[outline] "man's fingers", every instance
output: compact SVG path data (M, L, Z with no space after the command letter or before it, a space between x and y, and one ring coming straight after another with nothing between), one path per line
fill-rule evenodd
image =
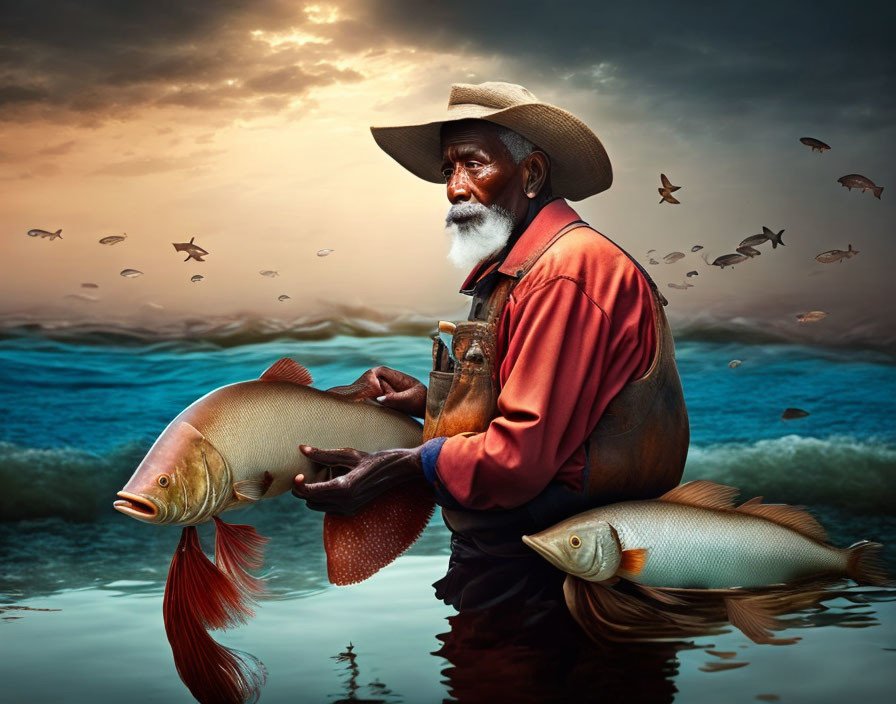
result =
M359 461L365 457L367 453L362 452L352 448L320 449L305 445L300 445L298 449L313 462L324 465L334 466L339 465L351 468L355 466Z

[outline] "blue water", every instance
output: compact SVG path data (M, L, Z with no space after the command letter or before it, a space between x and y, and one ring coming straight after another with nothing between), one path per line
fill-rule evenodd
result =
M0 674L10 701L68 701L93 701L127 695L131 701L192 701L174 671L161 622L161 591L179 530L144 525L113 512L111 502L155 437L182 408L216 386L257 377L278 358L288 356L308 366L319 388L348 383L370 367L383 363L427 381L431 343L425 335L268 340L223 346L211 340L150 341L98 335L54 338L32 331L5 332L0 341ZM886 543L885 560L896 567L896 363L879 352L680 340L675 347L691 421L691 447L684 479L706 478L740 487L744 495L810 506L839 546L864 538ZM480 701L456 658L436 653L453 611L435 599L431 586L447 565L448 533L437 518L408 554L364 584L340 589L327 584L318 515L287 495L231 517L252 524L271 539L266 562L274 596L248 625L215 637L229 646L252 652L266 663L270 675L260 701L330 701L342 698L411 702ZM671 686L654 698L665 702L677 689L680 702L751 701L760 693L777 693L782 701L835 702L857 697L881 702L892 689L896 638L896 608L887 600L871 599L862 606L845 600L828 602L796 647L757 646L736 631L696 643L744 653L750 666L713 673L699 669L714 658L699 648L672 651L660 679ZM497 667L494 686L509 687L506 701L521 700L518 671L505 684ZM779 417L786 407L804 408L811 415L786 422ZM616 674L638 677L636 657ZM8 606L55 609L46 613ZM480 692L495 690L483 679Z

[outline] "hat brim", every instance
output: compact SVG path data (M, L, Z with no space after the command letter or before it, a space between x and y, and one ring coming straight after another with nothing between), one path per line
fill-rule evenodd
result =
M417 125L370 128L376 143L396 161L418 177L434 183L445 183L442 174L441 128L445 123L466 119L483 119L513 130L537 146L549 155L551 162L551 180L553 195L577 201L609 189L613 179L609 157L599 138L580 120L570 113L546 103L527 103L500 110L495 110L476 105L453 105L448 119Z

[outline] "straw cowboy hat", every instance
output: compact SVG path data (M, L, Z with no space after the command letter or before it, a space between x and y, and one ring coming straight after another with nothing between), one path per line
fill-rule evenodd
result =
M577 201L605 190L612 184L612 170L608 155L598 137L580 120L570 113L552 105L539 101L531 92L519 85L500 82L488 82L480 84L452 84L446 118L425 124L391 127L370 127L376 143L400 164L420 178L435 183L444 183L440 134L441 126L447 122L468 119L483 119L513 130L547 153L551 161L551 179L553 194L570 200Z

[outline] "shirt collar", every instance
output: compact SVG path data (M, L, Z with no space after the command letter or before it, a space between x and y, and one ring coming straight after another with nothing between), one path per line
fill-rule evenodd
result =
M467 276L460 289L461 293L470 295L478 282L497 269L500 273L512 276L517 276L521 266L529 257L547 244L554 235L567 225L580 219L577 213L560 197L549 202L542 208L516 241L503 261L499 259L479 265Z

